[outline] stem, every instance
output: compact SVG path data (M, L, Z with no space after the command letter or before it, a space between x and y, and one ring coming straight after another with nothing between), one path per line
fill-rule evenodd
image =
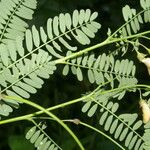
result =
M9 119L3 120L0 121L0 125L14 122L24 120L28 120L28 119L33 117L37 115L43 114L43 111L40 111L30 114L22 116ZM77 98L79 99L72 100L68 102L63 103L52 107L47 108L46 110L49 111L55 110L61 108L66 107L64 106L68 106L75 103L82 101L84 98L83 97L81 98Z
M138 44L142 47L149 53L150 52L149 48L139 42ZM126 41L134 46L136 42L130 41L128 40Z
M129 36L125 37L118 38L114 38L112 39L108 37L106 40L100 43L87 48L71 54L72 55L66 56L66 57L55 60L54 61L55 64L58 64L63 63L67 60L71 59L84 54L97 48L103 47L103 46L117 42L133 38L143 36L141 35L149 34L150 32L150 31L146 31L144 32L143 32Z
M62 148L52 139L50 137L37 123L32 119L30 121L44 134L52 143L56 145L58 149L62 150Z
M83 100L88 98L92 95L102 86L104 86L102 85L99 86L92 92L88 95L86 95L80 98L73 100L72 100L68 102L63 103L52 107L50 107L45 110L50 111L57 109L62 108L63 108L63 107L71 105L76 103L79 102L83 101ZM28 119L33 117L37 115L43 114L43 111L40 111L30 114L22 116L9 119L3 120L0 121L0 125L14 122L24 120L28 120ZM105 85L105 84L109 83L107 81L104 85ZM15 99L15 97L12 98ZM28 101L27 99L26 101Z
M44 108L37 104L32 102L25 99L20 98L11 96L4 96L6 99L15 100L19 102L21 102L31 106L40 110L45 113L49 116L51 117L55 120L67 130L74 139L80 148L82 150L84 150L84 147L83 146L77 137L67 125L56 116L55 115Z
M63 58L61 58L57 60L54 61L56 65L57 64L61 63L69 59L76 57L80 55L82 55L90 51L103 46L108 44L109 43L107 39L106 40L100 43L87 48L74 53L73 53L70 55Z
M111 141L123 150L125 150L122 146L110 137L108 135L94 127L81 121L78 119L66 119L61 121L65 122L69 122L73 123L77 125L81 125L91 129L99 133ZM44 117L40 117L36 119L45 119L51 120L49 119L54 120L52 118ZM33 118L35 119L37 118Z
M150 40L150 38L145 36L142 36L140 37L148 40Z
M77 103L83 101L83 100L88 98L100 88L100 86L98 86L93 92L88 95L85 96L74 100L72 100L68 102L63 103L52 107L47 108L46 110L49 111L55 110L61 108ZM43 114L43 111L40 111L30 114L22 116L9 119L3 120L0 121L0 125L14 122L18 121L27 120L30 118L31 118L38 115ZM121 90L128 88L133 88L133 86L132 87L130 86L124 86L126 87L111 89L112 90L102 91L101 95L102 93L102 95L104 94L114 92L118 90L118 91ZM149 88L150 90L150 86L146 85L135 85L134 87L138 87L143 88L141 87L145 88Z
M88 98L93 95L93 94L99 90L100 86L98 86L95 90L88 95L82 97L74 100L72 100L68 102L57 105L46 109L30 101L23 99L15 97L9 96L5 96L5 98L19 101L20 102L22 102L39 109L42 110L31 114L30 114L18 117L5 120L0 121L0 125L13 122L24 120L28 120L28 119L33 117L37 115L39 115L45 112L47 114L59 123L60 121L61 123L60 123L68 132L68 127L64 124L63 125L61 120L51 113L48 111L50 111L68 106L75 103L83 101L83 100ZM126 86L119 88L109 90L105 91L101 91L101 93L102 95L108 93L109 93L120 90L132 88L138 87L136 88L146 88L150 89L150 86L146 85L142 85L142 84L140 85L130 86ZM73 131L69 132L73 137L72 132ZM77 139L76 139L77 141L79 140ZM75 138L74 136L73 138ZM69 130L70 131L70 128Z
M119 120L121 122L129 129L141 139L144 141L143 137L139 134L129 125L124 121L121 119L115 114L108 109L100 103L93 99L94 102L103 108L112 115L116 118L118 119L116 120Z
M150 89L150 86L148 85L144 85L140 84L138 85L128 86L124 86L119 88L111 89L112 90L102 91L101 93L102 95L113 92L122 90L126 89L137 88L146 88Z
M80 124L95 131L99 133L111 141L115 144L120 148L123 150L125 150L122 146L110 137L108 135L101 131L90 125L80 121L79 124Z
M146 11L149 11L147 10L147 9L140 12L137 14L124 24L111 35L110 37L111 39L114 35L115 37L115 33L116 34L124 27L128 24L133 20Z
M99 133L111 141L123 150L125 150L122 146L110 137L108 135L94 127L86 123L81 121L78 119L66 119L61 121L65 122L69 122L73 123L77 125L81 125L91 129ZM45 117L39 117L37 118L32 118L35 119L40 119L53 120L53 118Z

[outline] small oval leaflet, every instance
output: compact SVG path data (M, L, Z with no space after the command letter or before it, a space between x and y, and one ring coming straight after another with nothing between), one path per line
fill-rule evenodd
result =
M88 116L91 117L94 115L98 107L98 104L94 104L88 112Z

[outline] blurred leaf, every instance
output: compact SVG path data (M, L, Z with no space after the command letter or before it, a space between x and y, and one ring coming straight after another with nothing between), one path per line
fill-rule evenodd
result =
M25 139L24 135L20 136L22 135L13 135L8 138L8 143L11 149L12 150L34 150L34 146L29 142L27 142L29 141Z

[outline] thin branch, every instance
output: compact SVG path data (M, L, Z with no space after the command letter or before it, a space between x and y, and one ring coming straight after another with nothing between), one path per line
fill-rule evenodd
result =
M80 148L82 150L84 150L84 148L80 141L70 128L62 121L56 116L52 113L44 108L37 104L32 102L25 99L20 98L11 96L5 96L6 99L12 100L16 100L16 101L24 103L38 109L39 110L40 110L46 114L51 117L56 121L68 131L68 132L74 139Z

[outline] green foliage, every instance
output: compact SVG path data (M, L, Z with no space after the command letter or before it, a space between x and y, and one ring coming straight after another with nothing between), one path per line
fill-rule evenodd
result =
M34 12L33 10L36 8L36 0L13 0L15 1L9 0L1 0L0 5L0 15L1 13L0 20L0 42L2 43L6 43L8 40L9 39L13 40L16 39L16 36L20 36L23 37L27 27L28 27L28 25L24 19L29 20L31 20Z
M0 73L0 77L1 81L0 82L2 86L1 89L1 94L6 93L7 95L28 98L30 97L30 93L34 94L38 89L42 87L43 81L41 78L49 78L49 75L53 74L54 70L56 69L55 62L51 60L53 55L58 58L62 58L64 57L55 51L63 52L61 48L63 46L68 49L73 51L77 50L77 47L71 47L66 40L71 40L71 36L69 36L69 32L79 42L84 45L91 43L89 38L93 38L95 36L95 32L100 28L100 24L99 24L93 20L97 17L97 13L90 14L92 13L88 8L86 11L82 10L79 12L75 10L71 19L71 15L67 13L65 14L60 14L59 17L54 17L54 19L49 18L47 22L47 35L42 27L40 29L40 35L37 29L33 25L31 30L27 29L25 33L25 37L24 41L19 35L14 41L10 40L7 40L7 43L0 45L0 54L2 66L2 69ZM8 116L12 110L11 106L19 105L12 101L10 102L4 98L0 105L1 109L1 115ZM23 46L25 43L27 51L27 54ZM42 49L46 48L50 54L49 54ZM19 54L21 58L17 58L18 54ZM58 45L61 43L63 45ZM92 27L92 30L89 29Z
M120 31L122 30L121 34L123 38L124 37L128 35L132 35L132 31L133 33L137 33L140 29L140 24L143 24L145 21L145 23L150 22L149 11L150 13L149 7L150 9L150 4L149 0L141 0L140 2L141 4L142 9L143 7L143 11L137 14L135 9L131 9L130 6L126 5L127 6L123 7L122 11L124 19L126 22L126 24L122 27Z
M89 101L83 106L82 111L83 112L85 113L86 112L89 117L91 117L98 111L100 116L99 123L100 125L104 126L104 130L111 132L109 133L113 135L114 135L114 139L117 139L122 142L123 141L125 142L125 146L129 149L137 149L135 150L142 149L143 147L142 143L144 140L143 141L143 137L140 136L137 131L142 125L143 124L141 120L137 120L138 115L136 114L123 114L118 116L114 114L118 111L119 105L118 103L113 103L113 102L109 100L109 101L103 98L101 97L103 96L96 95L93 99L95 100L96 98L96 103L95 101L93 105L92 103L94 102L90 101ZM100 105L101 109L99 110L98 108ZM108 99L108 94L107 97Z
M49 78L49 75L53 73L56 68L55 64L51 62L51 59L52 57L48 55L48 53L40 49L38 54L33 54L31 60L26 58L26 59L20 61L10 69L6 68L2 71L0 75L1 77L1 84L4 88L3 90L1 87L1 93L2 93L6 92L7 94L8 95L20 97L29 98L30 97L30 93L32 94L37 92L36 88L37 89L41 88L43 83L44 83L42 79L40 78ZM9 114L12 110L10 107L10 106L17 107L18 103L15 102L17 101L12 101L11 99L10 103L7 99L3 98L4 101L1 101L1 107L4 109L1 109L1 115L8 116Z
M142 63L146 55L150 55L150 50L141 39L150 40L148 35L150 31L146 31L138 33L141 29L141 25L150 22L150 0L139 0L142 10L137 13L135 9L131 9L129 5L124 6L122 11L125 23L113 33L108 27L107 38L102 42L90 47L86 45L91 44L91 40L101 27L101 24L95 21L98 15L97 12L92 13L90 9L82 10L74 10L73 13L61 13L57 16L48 19L45 27L37 28L34 24L29 29L26 20L31 20L37 3L36 0L1 0L0 3L0 90L1 94L0 105L0 116L2 117L0 124L10 123L15 121L26 120L31 121L34 125L26 134L26 139L35 146L34 147L40 150L56 150L62 148L56 144L44 130L46 124L36 124L35 119L55 121L65 128L72 136L80 148L84 149L80 141L64 122L70 122L79 125L85 126L102 135L110 140L115 144L122 149L146 150L150 149L150 133L150 123L148 122L143 126L143 122L138 117L137 108L130 112L126 111L122 111L121 100L125 100L125 98L129 93L136 95L136 100L144 98L148 99L150 94L148 85L144 84L138 84L139 79L137 75L137 69L134 57L133 53L139 54L142 50L142 58L138 58ZM59 66L63 66L62 75L67 76L70 72L77 77L78 81L84 81L87 76L90 85L98 88L89 90L79 98L46 109L39 105L28 100L32 94L37 93L37 90L42 88L44 82L58 71ZM69 119L61 120L49 111L73 104L79 102L83 102L82 112L87 114L88 117L93 118L96 116L97 129L93 126L84 123L78 119ZM14 108L19 108L20 103L22 102L40 110L40 112L36 112L31 114L6 120L4 118L12 113ZM148 117L148 121L150 120L150 108L146 102L142 108L143 117ZM96 53L101 47L114 44L109 52L101 51ZM12 144L9 140L10 147L13 149L18 149L17 144L13 145L16 142L14 137ZM49 117L36 116L45 113ZM108 135L99 129L101 125ZM150 70L149 64L146 64L148 71ZM132 55L133 57L128 57L126 54ZM81 46L86 48L82 51ZM121 59L120 55L126 57ZM137 96L138 91L141 96ZM66 139L61 139L62 142Z
M130 80L131 85L135 83L136 83L135 75L136 69L135 64L134 66L133 61L129 61L128 59L120 61L121 60L115 60L113 56L113 55L108 56L107 57L105 53L101 55L99 55L96 59L95 57L93 53L92 54L88 56L86 53L84 56L79 56L79 57L68 60L67 61L65 66L64 67L63 71L63 75L67 75L69 72L69 68L73 74L77 76L78 80L81 81L83 80L83 75L82 70L85 69L87 70L87 75L90 83L92 83L96 82L97 85L103 84L108 81L111 83L112 88L114 88L114 80L116 79L120 82L120 86L121 86L127 82L123 80ZM68 56L72 54L72 52L68 52Z

